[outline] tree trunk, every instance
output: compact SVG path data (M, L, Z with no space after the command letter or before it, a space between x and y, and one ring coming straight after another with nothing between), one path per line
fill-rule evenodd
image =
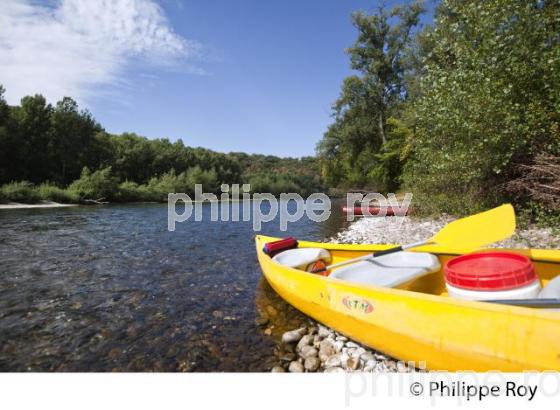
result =
M380 136L381 136L382 144L386 144L386 140L384 128L384 117L382 112L380 112L378 116L378 125Z

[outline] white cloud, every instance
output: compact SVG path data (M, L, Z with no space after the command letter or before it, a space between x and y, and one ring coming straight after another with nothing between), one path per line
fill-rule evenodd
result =
M50 101L55 101L66 95L71 96L82 102L95 95L104 86L112 86L126 81L126 68L138 60L150 65L174 65L180 62L186 63L200 52L200 44L183 38L174 32L160 7L152 0L56 0L48 5L41 5L31 0L1 0L0 13L0 82L6 89L6 97L9 103L16 104L22 96L41 93Z

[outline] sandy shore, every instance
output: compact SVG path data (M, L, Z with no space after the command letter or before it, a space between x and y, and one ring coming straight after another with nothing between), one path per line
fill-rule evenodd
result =
M334 331L313 321L311 326L286 332L282 338L282 356L279 363L271 370L274 372L382 372L409 372L418 371L414 367L359 344ZM374 243L397 244L408 243L429 238L454 218L444 216L434 219L408 217L388 218L361 218L352 223L347 229L333 237L329 242L338 243ZM511 239L492 245L496 247L517 248L560 248L560 238L549 228L530 227L524 230L519 230Z
M46 208L53 208L72 207L78 205L72 204L62 204L56 202L44 201L37 204L28 204L18 203L12 202L4 204L0 204L0 210L5 209L5 210L22 209Z

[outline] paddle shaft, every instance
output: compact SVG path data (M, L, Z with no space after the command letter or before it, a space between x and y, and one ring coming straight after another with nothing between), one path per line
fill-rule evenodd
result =
M319 272L336 268L344 266L355 263L360 261L367 260L381 256L399 252L409 249L433 243L429 241L420 241L413 243L399 246L380 251L360 257L351 259L334 264L328 266L316 272Z

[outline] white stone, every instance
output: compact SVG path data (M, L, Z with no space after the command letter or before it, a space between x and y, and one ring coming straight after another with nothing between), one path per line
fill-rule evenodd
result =
M297 345L297 350L300 351L304 346L308 346L312 344L313 342L313 335L306 335L302 336Z
M331 331L327 328L321 325L319 325L318 330L318 336L324 338L328 337L331 333Z
M341 352L345 342L338 340L334 342L333 345L337 352Z
M350 370L357 370L360 364L359 358L355 357L351 357L347 359L345 367Z
M285 343L294 343L299 341L306 332L308 330L305 328L301 328L299 329L298 329L286 332L282 335L282 342Z
M341 359L341 355L340 354L336 354L332 356L331 356L326 360L324 364L325 368L338 367L342 365Z
M338 367L332 367L324 370L324 373L342 373L345 371L342 368Z
M289 366L288 371L294 373L304 372L304 368L303 364L298 361L292 361Z
M319 354L318 353L317 349L312 346L303 346L301 350L300 351L300 356L305 359L309 358L310 357L315 357Z
M308 372L313 372L317 371L320 365L320 360L316 357L309 357L305 359L304 366L305 370L310 371Z
M322 362L324 362L330 357L336 353L336 350L331 340L329 339L324 339L320 344L319 353L319 357Z
M360 358L365 361L367 362L370 361L375 361L375 359L374 355L370 352L365 351L365 352L360 355Z
M362 354L366 352L365 348L359 347L352 351L352 353L351 354L349 350L349 354L351 357L355 357L360 358Z
M376 367L377 363L377 361L373 360L368 360L367 362L366 360L365 367L370 367L372 368Z

